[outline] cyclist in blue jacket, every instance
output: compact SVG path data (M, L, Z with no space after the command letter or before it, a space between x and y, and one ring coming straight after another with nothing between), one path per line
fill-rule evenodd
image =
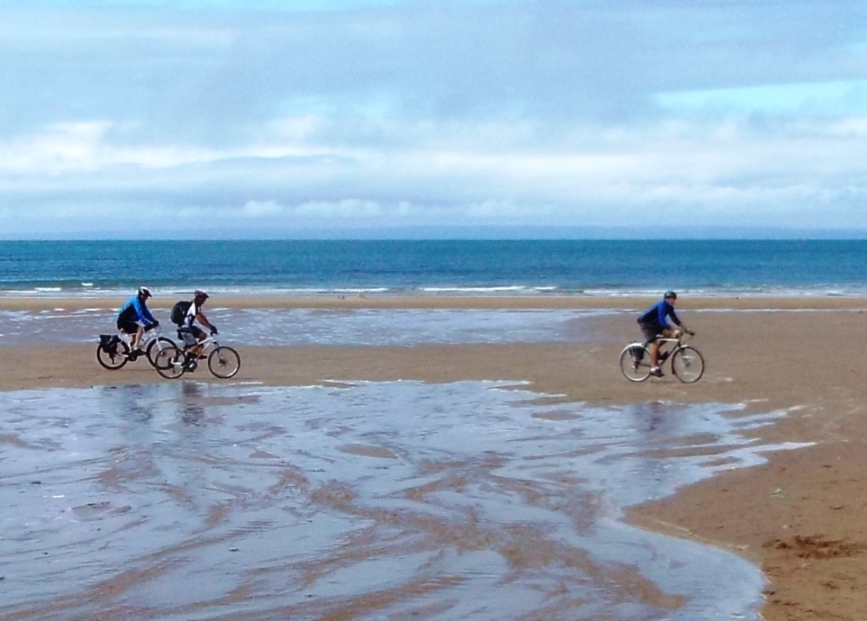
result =
M673 333L673 329L667 320L668 318L687 333L691 333L676 315L674 306L678 297L674 291L667 291L664 295L663 299L652 306L642 313L637 320L646 341L651 347L651 374L660 378L663 374L660 368L658 359L659 353L659 337L670 337Z
M117 328L124 333L131 335L131 358L142 353L138 346L146 329L150 329L159 325L158 321L154 318L147 306L146 302L152 295L148 287L140 287L136 295L129 299L120 309L117 316Z

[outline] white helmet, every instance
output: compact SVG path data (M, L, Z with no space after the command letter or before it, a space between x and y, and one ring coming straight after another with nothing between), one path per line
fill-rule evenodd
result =
M138 289L138 296L142 298L152 297L152 294L149 288L143 286Z

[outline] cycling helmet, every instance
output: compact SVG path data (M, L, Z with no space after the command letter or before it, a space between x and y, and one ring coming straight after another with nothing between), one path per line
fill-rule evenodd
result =
M152 297L152 294L149 288L143 286L138 289L138 296L143 298Z
M665 299L671 298L676 299L677 295L675 291L670 290L665 292L664 297Z
M205 292L201 290L197 290L193 293L195 298L208 299L209 295Z

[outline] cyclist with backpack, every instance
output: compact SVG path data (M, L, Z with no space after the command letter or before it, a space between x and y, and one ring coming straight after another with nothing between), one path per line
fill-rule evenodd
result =
M159 325L148 308L146 301L153 296L147 287L141 286L135 296L126 301L124 305L119 309L116 322L118 330L131 336L131 350L129 355L130 359L134 359L139 355L143 353L139 346L145 330L151 329Z
M193 301L181 301L175 304L172 310L171 317L172 321L179 326L178 333L184 342L184 349L188 358L197 359L203 349L201 343L208 337L203 330L194 323L198 323L208 329L211 335L216 335L218 332L216 327L210 322L202 311L202 307L210 296L202 290L195 290Z

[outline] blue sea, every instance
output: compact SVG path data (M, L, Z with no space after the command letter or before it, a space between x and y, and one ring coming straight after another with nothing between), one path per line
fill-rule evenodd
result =
M591 296L656 295L667 288L694 295L752 295L859 296L867 294L867 240L731 240L397 241L0 241L0 295L93 296L126 293L143 284L163 292L185 292L198 287L217 293L323 295L351 293L394 295L584 295Z

